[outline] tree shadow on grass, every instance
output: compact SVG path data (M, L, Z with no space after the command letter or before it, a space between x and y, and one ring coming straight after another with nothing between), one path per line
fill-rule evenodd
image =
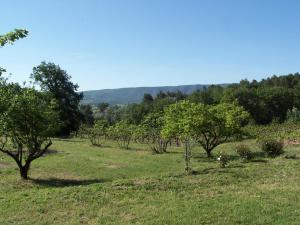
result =
M42 156L44 157L48 155L57 154L59 153L59 151L51 149L48 149Z
M63 187L78 186L82 186L99 183L104 183L105 181L106 180L96 179L77 180L69 179L62 179L54 178L51 178L47 179L31 179L35 184L47 187Z
M264 152L253 152L252 154L254 158L265 158L265 156L266 156Z
M264 159L251 159L253 160L249 161L249 163L253 162L254 163L267 163L268 161Z
M53 139L56 140L66 142L80 142L81 143L86 141L84 139L80 139L66 138L55 138L57 139Z

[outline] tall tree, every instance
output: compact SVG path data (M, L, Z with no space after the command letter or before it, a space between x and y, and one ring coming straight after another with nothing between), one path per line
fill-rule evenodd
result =
M42 90L48 92L53 98L57 100L58 104L57 110L59 113L59 117L63 124L61 130L56 134L62 136L67 136L73 131L77 131L79 127L81 118L82 118L79 107L79 104L83 97L83 94L77 92L79 85L71 83L71 76L68 75L66 71L61 69L57 64L51 63L42 62L39 66L33 68L33 72L30 77L37 83L39 84Z

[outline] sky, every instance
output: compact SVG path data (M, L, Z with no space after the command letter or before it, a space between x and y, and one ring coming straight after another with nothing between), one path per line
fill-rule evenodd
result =
M1 11L0 16L0 35L17 28L26 28L29 32L29 36L13 45L6 45L0 49L0 65L8 70L10 80L19 82L28 81L33 67L39 65L41 61L52 62L59 65L72 76L72 81L79 84L81 90L92 90L112 88L147 86L158 86L192 84L214 84L238 82L243 78L260 80L274 74L280 75L298 72L300 64L300 1L296 0L152 0L20 0L10 1L0 0Z

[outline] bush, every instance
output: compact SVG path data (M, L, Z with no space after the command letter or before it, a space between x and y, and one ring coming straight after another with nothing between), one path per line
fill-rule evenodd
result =
M95 123L93 127L92 128L88 128L87 133L89 138L92 145L97 146L101 146L103 141L104 141L105 137L107 134L108 124L106 120L104 119L98 119Z
M240 156L243 161L248 161L252 159L253 158L253 154L250 149L247 145L239 144L241 145L236 146L236 151L239 156Z
M288 110L287 112L287 116L286 121L289 122L293 123L298 122L300 122L300 110L298 108L294 107L293 108Z
M113 126L109 128L108 132L111 139L116 140L120 148L123 148L128 149L131 141L134 136L134 131L136 130L136 126L128 123L127 121L120 121Z
M283 149L284 146L283 141L274 139L262 139L264 140L260 140L260 144L262 151L266 153L268 155L266 156L274 157L278 156L284 152Z

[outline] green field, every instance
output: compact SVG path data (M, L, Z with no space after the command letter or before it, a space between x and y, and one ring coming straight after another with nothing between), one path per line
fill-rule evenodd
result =
M21 181L15 163L4 155L0 153L0 224L147 224L159 225L164 224L222 224L299 224L300 218L300 146L294 145L286 149L287 154L296 154L299 159L288 159L283 156L276 158L265 158L260 155L254 141L247 141L253 151L257 151L257 156L252 162L246 163L241 162L234 151L234 143L221 145L215 151L223 150L230 154L231 160L227 168L220 168L215 159L208 159L200 147L194 147L192 164L194 171L194 175L184 176L184 161L182 148L171 148L167 154L154 155L148 150L146 145L133 144L129 150L118 149L116 143L107 142L104 147L92 147L88 141L79 139L63 139L55 140L50 153L44 157L33 162L30 172L31 181Z

